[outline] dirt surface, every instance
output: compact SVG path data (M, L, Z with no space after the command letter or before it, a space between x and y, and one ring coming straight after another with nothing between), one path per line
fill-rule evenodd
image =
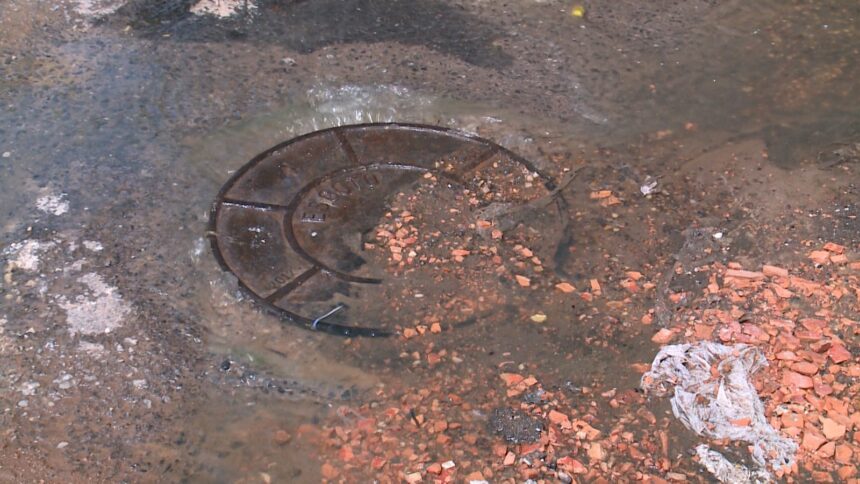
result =
M851 481L860 458L858 331L860 288L858 53L860 8L850 2L722 2L396 1L7 0L0 5L0 243L3 272L0 302L0 477L5 481L403 482L715 481L694 448L705 443L731 461L756 470L749 443L696 434L675 417L668 396L643 391L642 377L666 345L707 341L756 347L769 364L751 376L768 425L798 446L793 464L765 469L776 481ZM221 186L253 156L291 137L343 124L387 121L434 124L480 135L520 155L557 182L548 186L520 167L491 162L457 186L428 171L383 200L386 208L354 247L386 285L331 318L347 323L355 312L372 315L394 334L386 338L345 338L301 328L262 310L216 262L207 242L208 212ZM745 429L751 421L736 417L731 425ZM712 381L726 377L716 365Z

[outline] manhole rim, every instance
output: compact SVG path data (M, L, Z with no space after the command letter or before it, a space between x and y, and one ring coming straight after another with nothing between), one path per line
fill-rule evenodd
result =
M211 249L220 269L236 279L239 290L267 312L281 320L311 330L349 337L357 336L374 337L388 337L394 333L384 329L361 326L350 326L322 321L316 321L270 302L251 289L227 263L220 248L218 235L216 231L218 215L228 192L232 189L238 180L272 154L293 144L301 142L312 137L349 129L376 128L392 128L435 132L492 147L524 166L530 171L537 174L546 188L551 190L555 188L555 180L538 168L530 161L507 148L491 140L457 129L418 123L382 122L384 123L364 123L336 126L306 133L282 142L256 155L235 171L223 184L210 206L206 235L209 240ZM301 189L288 204L292 206L302 195Z

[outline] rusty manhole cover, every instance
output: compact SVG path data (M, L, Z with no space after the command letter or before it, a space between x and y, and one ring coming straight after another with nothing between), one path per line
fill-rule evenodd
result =
M397 262L379 259L367 250L380 246L377 233L380 222L390 217L395 198L423 189L420 202L432 219L438 216L441 225L447 214L486 208L491 199L511 205L518 201L491 194L523 174L544 192L554 188L553 181L525 160L492 142L451 130L431 126L394 124L363 124L318 131L287 141L262 153L238 170L220 191L211 211L210 232L213 251L223 268L236 276L242 289L287 321L316 330L351 336L381 336L390 334L407 307L394 311L385 304L398 295L409 292L410 276L391 272L407 263L419 266L436 258L418 255L414 250L392 253ZM471 190L475 192L465 210L449 207ZM434 288L446 285L433 280L423 292L432 293ZM444 228L429 233L440 238L450 234ZM473 180L479 172L481 181Z

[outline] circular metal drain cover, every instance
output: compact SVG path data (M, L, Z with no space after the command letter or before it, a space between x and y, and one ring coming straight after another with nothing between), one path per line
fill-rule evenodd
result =
M213 251L223 268L237 276L241 288L266 307L290 322L312 329L350 336L383 336L389 334L394 323L386 317L386 309L378 307L385 297L378 289L386 282L386 272L363 255L366 237L390 209L390 198L426 177L438 177L453 191L472 173L490 164L517 165L533 174L538 172L528 161L489 141L447 129L420 125L388 124L363 124L322 130L292 139L261 153L237 171L221 190L211 210L210 233ZM552 188L552 180L539 173L544 186Z

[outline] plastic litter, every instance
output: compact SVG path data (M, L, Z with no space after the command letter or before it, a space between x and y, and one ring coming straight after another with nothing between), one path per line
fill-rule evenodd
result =
M650 370L643 375L641 383L643 390L662 396L674 391L671 402L674 415L688 428L700 435L715 439L727 439L752 443L752 458L759 468L754 476L768 476L767 467L778 470L794 463L797 444L790 439L781 436L766 420L763 405L750 379L755 372L767 365L767 360L758 348L743 344L729 346L705 341L696 343L664 346L655 358ZM719 459L707 454L714 469L722 469Z
M644 195L642 196L647 196L657 191L658 184L659 184L658 180L648 176L640 187L640 192Z
M696 447L696 452L700 462L716 479L722 483L730 484L756 484L770 482L771 480L770 475L765 471L752 471L740 464L733 464L717 451L711 450L709 446L704 443Z

